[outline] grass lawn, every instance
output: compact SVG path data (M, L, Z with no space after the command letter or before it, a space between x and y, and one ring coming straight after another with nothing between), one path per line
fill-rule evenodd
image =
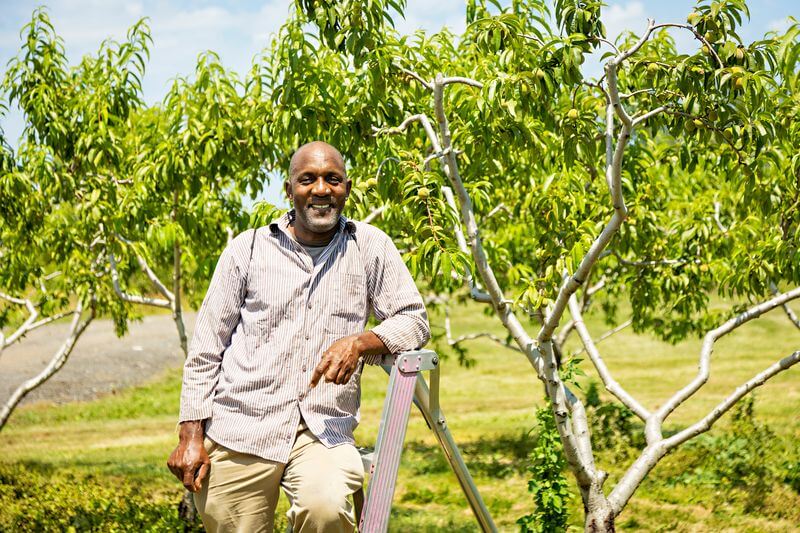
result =
M0 436L3 452L0 462L0 530L44 528L87 530L168 530L175 527L174 508L183 489L165 468L166 459L178 439L175 430L181 371L175 368L149 384L91 402L54 406L38 404L20 409ZM542 399L542 387L524 357L483 339L468 345L476 366L466 370L452 356L442 363L442 407L451 430L500 530L517 531L516 519L532 510L532 499L527 490L527 457L535 440L533 412ZM682 476L700 464L710 464L702 446L692 444L666 458L648 478L618 520L619 530L656 531L791 531L800 528L800 495L780 478L770 482L768 493L754 505L746 499L748 488L727 493L724 485L688 481ZM475 522L456 481L421 416L415 411L410 419L390 531L478 531ZM671 428L690 424L741 383L774 361L800 348L800 332L776 311L719 342L713 357L711 378L700 394L672 415ZM656 407L696 374L699 339L672 346L625 330L599 345L616 379L650 409ZM767 465L779 471L784 463L800 459L796 444L800 438L800 368L787 371L757 391L756 416L774 432L774 449L764 451ZM370 368L363 378L362 423L356 435L361 444L374 444L387 378L380 369ZM454 334L488 330L503 335L496 319L486 316L477 304L453 310ZM629 453L600 451L597 462L610 473L609 488L631 461ZM581 503L577 496L572 499L571 523L581 530ZM584 360L583 390L595 373ZM596 318L589 318L590 329L598 335L605 329ZM711 436L724 433L731 417L725 416ZM279 532L286 503L282 497L279 512ZM578 347L573 339L567 351Z

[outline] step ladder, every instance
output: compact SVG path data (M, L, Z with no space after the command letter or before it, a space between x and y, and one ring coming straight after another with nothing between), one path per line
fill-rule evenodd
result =
M363 533L383 533L387 531L400 460L412 402L419 408L427 424L433 431L458 481L483 532L497 532L496 527L471 477L448 428L439 404L439 359L436 352L429 350L416 350L383 357L381 364L390 375L375 449L369 470L370 478L358 528ZM430 371L430 389L422 375L422 371Z

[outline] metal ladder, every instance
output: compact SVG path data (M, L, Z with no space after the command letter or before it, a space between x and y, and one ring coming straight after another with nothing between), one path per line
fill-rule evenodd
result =
M369 471L371 475L359 524L361 533L383 533L387 531L400 460L412 402L417 405L428 425L433 431L455 475L483 532L497 532L496 528L453 439L439 405L439 358L435 351L427 350L417 350L383 357L382 366L390 375L376 446ZM430 371L430 389L422 375L422 371Z

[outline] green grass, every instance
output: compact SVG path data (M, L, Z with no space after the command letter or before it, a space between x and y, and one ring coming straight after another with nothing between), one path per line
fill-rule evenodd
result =
M68 480L61 493L100 494L67 523L78 524L77 530L99 528L91 521L120 515L140 529L167 530L176 525L172 513L183 489L165 468L166 459L178 439L175 429L180 383L180 369L172 369L153 382L94 401L55 406L39 404L20 409L0 436L3 452L0 468L0 530L15 517L29 512L21 503L57 499L56 493L46 487L48 479ZM476 366L469 369L458 366L455 357L446 358L442 365L441 402L451 430L499 528L506 531L516 530L515 520L530 511L532 498L527 492L527 455L533 443L534 407L541 402L542 388L525 357L483 339L468 345ZM785 484L777 483L758 509L746 511L742 500L716 486L681 483L678 477L700 459L701 447L692 445L669 456L653 471L618 520L619 530L658 531L788 531L800 525L800 495ZM432 434L416 411L411 415L392 517L391 531L477 531L476 523ZM800 333L778 312L758 320L718 343L713 356L712 375L705 389L673 415L669 428L676 429L697 419L744 380L800 346ZM608 365L620 383L650 408L655 408L696 374L699 339L672 346L625 330L599 345ZM799 369L791 369L757 391L756 415L775 432L774 463L798 459L800 387ZM356 436L361 444L374 444L387 378L379 368L369 368L363 379L362 422ZM484 315L481 307L472 305L453 311L454 335L487 329L503 335L496 319ZM597 462L612 475L608 486L619 477L632 459L601 451ZM581 517L579 497L573 497L571 523L580 529ZM589 319L590 329L598 335L605 329L597 319ZM594 375L585 360L583 384ZM131 519L125 501L139 502ZM727 416L711 434L725 432ZM40 487L27 495L22 485ZM282 498L279 517L287 504ZM573 339L567 351L578 346ZM110 493L126 495L121 500Z

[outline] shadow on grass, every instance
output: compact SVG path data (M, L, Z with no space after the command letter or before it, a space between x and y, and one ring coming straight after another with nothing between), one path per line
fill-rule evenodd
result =
M535 435L525 432L514 434L502 434L489 437L482 437L477 440L459 444L460 451L468 468L473 475L494 478L507 478L513 475L524 474L529 463L527 458L535 442ZM417 474L430 474L441 473L449 471L450 467L439 445L432 445L417 441L412 441L406 444L407 457L412 470Z

